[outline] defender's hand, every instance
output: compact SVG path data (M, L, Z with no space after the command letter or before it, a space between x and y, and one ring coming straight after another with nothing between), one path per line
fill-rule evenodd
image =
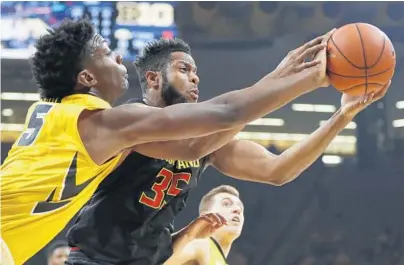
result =
M344 93L341 99L341 110L343 115L351 119L361 111L374 102L384 97L391 83L391 81L389 81L383 88L375 92L359 97L350 96Z
M317 65L321 63L320 57L312 60L311 60L319 51L324 50L327 44L324 40L325 36L320 36L306 43L300 47L294 50L289 52L287 55L281 62L275 70L271 73L274 77L279 78L285 77L299 72L305 69L310 68ZM310 61L306 61L306 59L310 59Z
M185 233L189 236L195 239L201 239L209 237L220 228L225 225L227 225L227 222L225 218L219 214L211 213L207 213L209 214L202 215L195 220L190 223L185 229L186 229Z

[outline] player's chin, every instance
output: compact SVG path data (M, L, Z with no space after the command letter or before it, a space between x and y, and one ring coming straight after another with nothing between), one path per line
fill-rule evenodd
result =
M196 99L192 97L188 97L187 99L187 103L197 103L198 101L197 97Z
M241 234L242 229L242 225L240 224L236 224L238 225L234 225L226 226L225 230L227 231L225 232L232 234L237 235Z

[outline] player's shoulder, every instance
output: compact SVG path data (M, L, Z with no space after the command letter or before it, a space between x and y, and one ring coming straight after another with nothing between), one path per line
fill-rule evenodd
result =
M196 251L194 252L202 253L206 253L210 248L210 240L209 238L205 238L203 239L196 239L191 241L187 246L187 247L192 248Z
M197 239L192 242L194 245L196 256L196 257L199 262L199 264L209 264L210 256L210 240L209 238L206 238L202 239Z

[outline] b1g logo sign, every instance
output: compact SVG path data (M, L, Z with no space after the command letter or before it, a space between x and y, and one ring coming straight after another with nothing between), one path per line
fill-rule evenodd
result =
M171 27L174 23L174 9L172 5L168 3L164 3L132 2L117 2L117 9L118 13L116 23L121 25L136 26L143 26L166 27Z

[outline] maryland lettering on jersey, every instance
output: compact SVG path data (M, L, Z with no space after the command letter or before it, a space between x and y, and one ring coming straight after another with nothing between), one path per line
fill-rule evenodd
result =
M184 187L188 185L192 175L192 171L186 172L180 172L176 173L170 170L165 167L161 169L159 173L156 176L156 180L151 187L151 191L143 191L139 199L140 203L145 205L154 209L160 209L165 206L167 202L166 197L167 195L173 197L177 196L182 191ZM170 165L172 165L173 169L182 170L195 168L199 168L200 164L199 160L191 161L169 160L164 160Z
M200 162L199 160L189 161L185 161L177 160L167 159L169 160L165 160L168 164L173 165L174 165L174 167L180 170L182 169L191 168L199 168L200 166Z

